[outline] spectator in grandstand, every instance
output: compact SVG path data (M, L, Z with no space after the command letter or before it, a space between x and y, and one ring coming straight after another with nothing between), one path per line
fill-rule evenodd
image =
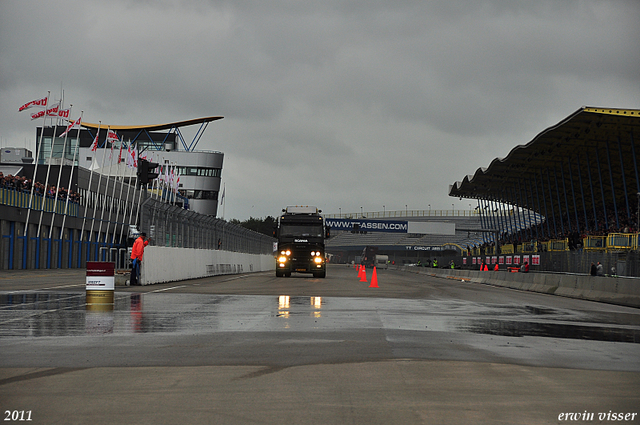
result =
M14 189L15 187L14 177L10 174L9 174L4 177L4 187L10 189Z

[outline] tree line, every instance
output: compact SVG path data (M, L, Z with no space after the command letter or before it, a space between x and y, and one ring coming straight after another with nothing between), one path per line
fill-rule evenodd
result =
M231 219L230 223L238 225L262 234L269 236L273 236L273 231L277 224L277 220L273 216L268 216L264 218L257 218L251 217L247 220L243 221L236 219Z

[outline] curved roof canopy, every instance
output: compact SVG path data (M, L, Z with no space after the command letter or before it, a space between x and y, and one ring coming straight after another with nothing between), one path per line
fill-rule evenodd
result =
M152 125L131 125L133 126L97 124L85 122L81 123L83 127L96 129L100 126L103 130L108 127L112 130L116 131L120 130L141 131L156 131L167 130L198 124L208 123L217 120L225 118L221 116L213 116L211 117L206 117L168 123Z
M548 128L539 134L529 144L516 146L505 158L495 158L487 168L480 168L473 174L450 186L449 195L455 197L489 200L517 205L548 215L568 213L574 215L616 202L619 209L625 204L634 212L636 195L640 190L638 171L640 164L640 109L626 109L583 107L556 125Z

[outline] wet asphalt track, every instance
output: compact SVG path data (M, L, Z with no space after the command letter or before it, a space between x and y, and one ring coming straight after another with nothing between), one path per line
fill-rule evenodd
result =
M532 394L526 407L477 405L476 423L498 423L512 411L525 411L532 419L545 410L533 405L544 404L550 409L539 423L554 423L554 412L566 408L637 409L640 390L640 311L636 309L430 277L426 275L378 270L379 289L358 280L356 270L343 266L332 266L325 280L297 274L290 278L276 278L270 273L217 277L142 287L117 287L113 311L87 311L82 271L14 272L0 276L0 400L8 400L16 407L28 398L25 385L71 379L93 382L105 367L113 371L108 386L131 385L130 378L114 378L126 372L126 377L155 370L149 385L165 389L167 376L198 370L219 378L220 367L243 368L239 375L224 381L227 387L241 376L258 377L303 369L312 375L287 385L302 386L293 391L305 392L304 380L327 368L317 386L355 396L341 380L325 382L327 376L348 376L363 367L371 377L366 386L387 384L404 388L417 369L437 365L452 372L440 378L449 384L453 371L467 370L471 380L478 368L501 368L499 382L524 380L521 372L509 374L509 368L526 368ZM397 399L396 408L408 403L414 408L390 418L376 409L376 400L351 401L351 413L342 406L327 417L339 423L365 421L372 423L424 423L432 411L440 413L432 418L446 418L455 396L429 409L422 405L443 396L435 387L433 400L413 401L422 388ZM574 395L556 408L559 388L551 388L551 395L542 395L536 386L547 373L551 379L566 375L564 395L589 387L594 389L582 404ZM78 380L62 390L61 399L84 400L90 392L77 393ZM372 365L377 373L393 365L412 369L399 383L397 369L373 378ZM129 414L144 423L160 419L145 407ZM65 410L48 399L45 392L36 404L61 412ZM223 420L212 412L218 423L260 422L255 418ZM86 408L75 424L93 418L91 409ZM602 394L602 380L618 383ZM106 416L104 423L116 423L123 418ZM504 387L498 395L505 398L514 391ZM300 403L328 402L319 396ZM495 369L480 380L496 379ZM454 393L462 392L466 381L461 380ZM220 391L204 384L203 393ZM185 396L178 390L162 397ZM156 390L145 386L145 398ZM2 402L2 410L15 408ZM233 401L223 407L233 411ZM373 404L369 410L362 410L367 403ZM349 379L357 383L361 375Z

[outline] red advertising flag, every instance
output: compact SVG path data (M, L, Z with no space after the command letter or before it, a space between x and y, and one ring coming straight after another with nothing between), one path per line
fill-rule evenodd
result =
M45 98L34 100L26 103L19 108L19 112L20 112L29 108L38 106L39 107L47 107L48 97L45 97Z
M66 109L62 110L59 110L57 114L58 118L59 117L68 119L70 114L70 109Z
M115 141L119 140L119 139L116 133L110 130L108 130L107 139L107 141Z
M48 116L52 116L57 117L60 110L60 103L58 103L58 104L46 110L47 117Z
M31 120L36 120L34 119L42 118L45 114L45 113L44 109L33 114L31 114Z
M97 133L93 143L91 147L91 151L94 152L97 150L98 144L98 135Z
M80 128L81 118L78 118L76 121L71 123L66 129L59 137L63 137L72 129L76 128Z

